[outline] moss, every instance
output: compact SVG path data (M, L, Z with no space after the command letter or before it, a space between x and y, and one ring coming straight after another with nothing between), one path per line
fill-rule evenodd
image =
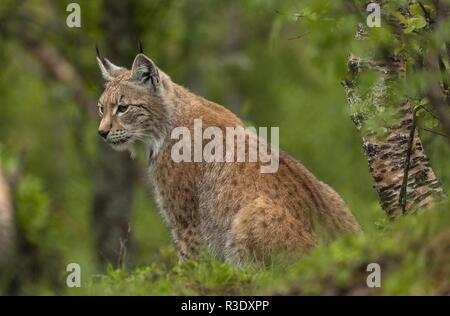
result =
M248 268L241 270L234 269L229 265L206 259L200 262L191 261L174 265L156 264L129 272L111 269L104 275L93 276L88 285L78 290L69 290L67 294L113 295L437 295L450 293L450 218L449 205L443 205L438 208L421 214L402 218L393 223L384 222L378 225L379 230L363 235L347 235L328 245L320 246L294 264L288 266L278 263L265 270ZM372 289L367 287L366 280L369 274L366 270L369 263L378 263L381 267L381 288Z

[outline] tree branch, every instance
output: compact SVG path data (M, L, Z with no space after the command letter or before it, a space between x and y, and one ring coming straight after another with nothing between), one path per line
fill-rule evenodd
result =
M92 115L95 115L95 108L96 101L87 94L86 84L84 80L73 67L54 46L48 45L41 41L33 39L26 31L22 33L18 34L18 39L27 47L29 51L33 53L37 59L54 79L63 83L70 87L73 92L74 97L83 107L86 112Z
M446 134L438 132L439 131L436 131L422 127L417 127L421 130L423 130L430 133L440 136L445 137L447 138L448 136Z

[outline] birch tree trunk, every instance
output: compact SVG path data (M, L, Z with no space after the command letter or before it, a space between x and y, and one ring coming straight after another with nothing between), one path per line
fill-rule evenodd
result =
M392 219L405 214L411 214L428 207L446 198L444 191L431 166L422 144L416 123L416 116L411 101L406 96L402 102L399 98L392 98L391 95L401 95L400 91L395 91L399 80L407 80L406 61L390 52L384 52L383 56L379 57L375 61L373 56L368 59L361 58L350 54L348 62L349 76L344 83L344 87L352 114L352 118L357 127L362 133L364 144L364 151L367 158L370 172L375 182L374 187L378 193L381 205L388 217ZM378 115L388 113L388 108L394 120L381 126L385 132L383 137L378 136L376 132L367 127L367 122ZM373 72L378 77L374 84L368 91L361 88L359 79L364 72ZM357 36L358 40L363 40L367 33L362 26ZM375 122L384 122L381 119ZM364 106L366 110L361 110Z

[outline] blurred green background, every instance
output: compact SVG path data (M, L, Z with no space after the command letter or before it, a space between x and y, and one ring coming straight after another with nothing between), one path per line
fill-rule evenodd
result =
M23 272L21 277L4 275L7 294L53 294L64 285L66 264L73 262L81 264L84 274L90 275L104 271L108 264L133 268L175 259L167 231L146 185L145 164L110 151L97 134L96 102L102 91L103 84L95 58L95 43L99 45L103 55L118 65L129 67L138 51L138 40L142 41L145 53L176 82L209 99L225 106L254 126L280 126L280 146L340 193L368 232L375 230L385 216L379 206L362 148L362 140L350 118L341 82L346 73L346 60L356 21L350 17L341 19L338 26L319 21L312 32L295 16L313 1L248 0L244 1L186 0L77 1L81 7L81 28L66 27L66 6L73 1L2 0L0 4L0 144L1 162L6 170L20 170L20 177L14 195L17 223L22 241L21 256L15 267ZM450 185L449 150L444 138L424 133L423 139L435 170L447 189ZM127 231L127 254L121 262L118 240L106 245L101 241L110 241ZM108 218L110 209L114 215Z

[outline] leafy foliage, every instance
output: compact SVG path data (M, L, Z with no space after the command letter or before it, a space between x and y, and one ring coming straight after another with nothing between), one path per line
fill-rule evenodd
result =
M443 249L450 224L447 207L423 215L404 219L394 225L386 222L368 173L360 138L348 116L356 111L370 114L374 111L365 103L349 110L341 83L347 75L347 55L351 51L360 56L374 56L387 49L409 56L408 80L395 86L393 98L408 96L415 102L420 126L434 132L422 131L422 137L434 169L448 190L450 183L449 149L442 134L441 126L427 99L423 98L429 79L441 76L416 67L425 49L438 50L449 37L448 20L430 31L428 18L415 1L389 1L383 14L393 15L405 26L395 33L390 25L370 29L368 41L359 41L354 38L359 23L364 23L367 12L352 9L366 1L306 0L259 0L237 1L201 0L132 0L130 14L140 33L134 38L120 38L120 45L137 46L137 36L143 41L144 50L173 80L214 101L223 104L254 126L280 126L280 146L302 162L321 179L335 188L344 198L367 232L361 237L347 236L328 247L322 246L288 269L275 266L267 271L251 270L239 271L212 260L178 264L167 230L143 181L139 179L133 184L134 194L128 269L114 270L99 265L92 227L94 173L102 144L96 134L98 120L84 109L71 87L52 77L48 68L25 43L24 34L58 51L82 78L87 96L95 100L102 90L102 81L96 65L94 43L102 43L108 31L104 29L104 7L108 1L79 0L82 11L82 28L70 29L65 26L65 2L5 1L0 2L0 66L0 85L1 105L0 124L1 166L8 170L16 168L23 152L26 157L14 201L27 255L16 264L19 277L15 288L10 288L10 275L0 274L0 293L13 294L173 295L290 294L346 294L366 291L363 267L371 261L379 262L385 269L381 294L448 294L447 278L450 274L442 260L448 259ZM65 285L65 266L73 261L82 266L83 284L82 289L67 289ZM389 110L379 113L368 126L375 130L390 117ZM372 86L376 78L366 76L362 89ZM432 18L436 15L430 1L423 1ZM409 7L408 11L400 12L398 7ZM131 63L134 56L122 56Z
M95 276L80 290L68 290L66 294L75 295L262 295L447 295L450 290L450 268L448 264L450 240L450 217L448 213L448 205L444 205L427 213L402 219L396 223L383 224L383 229L369 234L358 236L345 236L328 246L318 247L298 263L284 267L279 266L268 270L236 270L227 265L213 261L195 262L187 262L167 268L156 264L130 272L109 269L106 275ZM370 263L378 263L382 270L382 288L367 288L366 281L369 274L366 269Z

